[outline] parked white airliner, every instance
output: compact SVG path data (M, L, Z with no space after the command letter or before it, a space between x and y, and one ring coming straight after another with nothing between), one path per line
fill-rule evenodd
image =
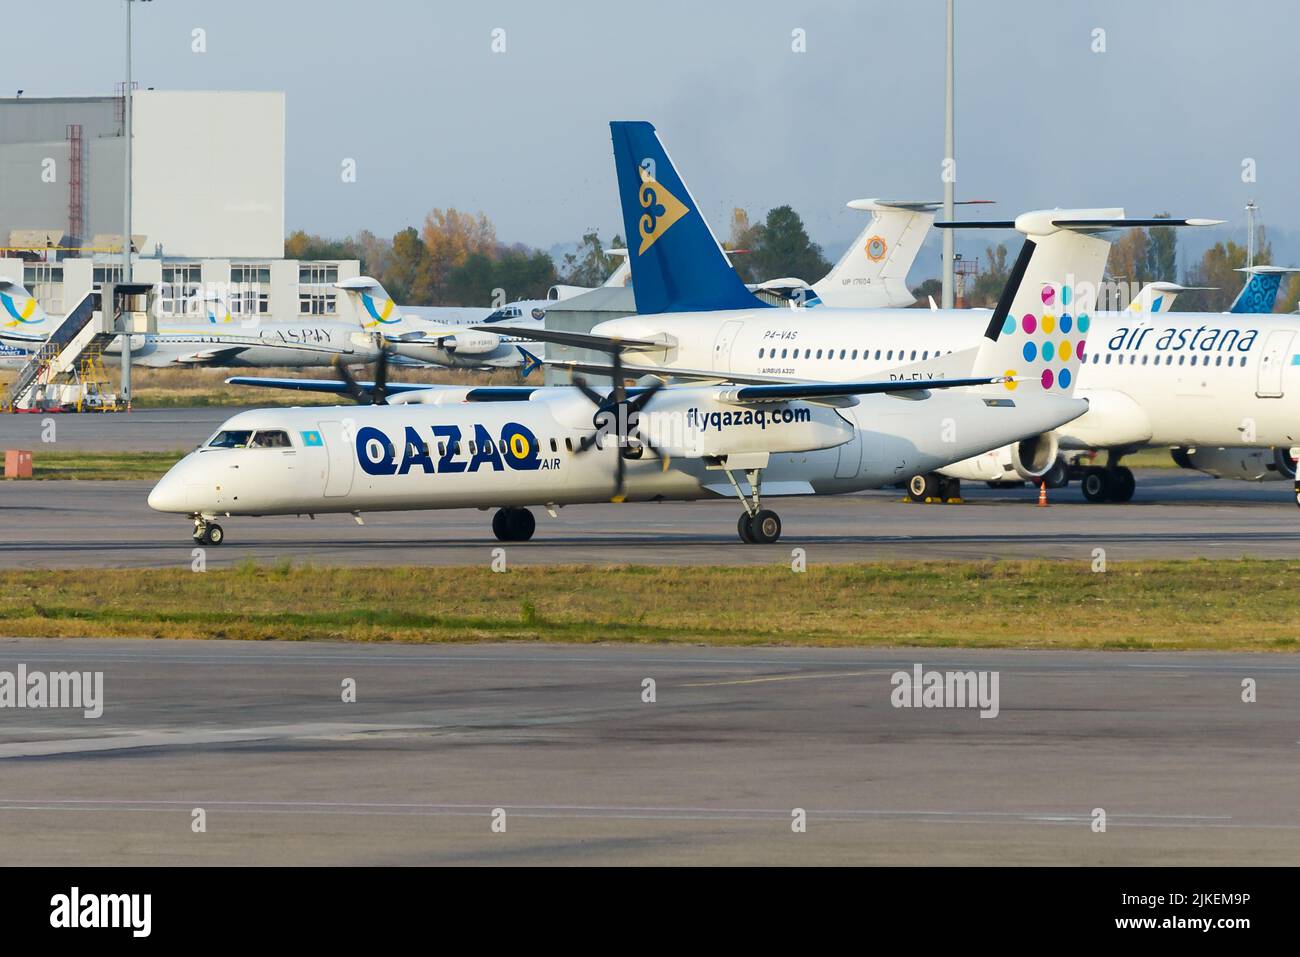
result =
M225 312L223 321L167 321L154 333L131 336L132 364L146 367L195 366L232 368L327 367L337 363L367 364L376 360L380 350L375 336L358 329L357 325L336 320L305 318L299 322L242 322ZM0 278L0 340L11 352L24 351L22 360L39 349L63 318L49 316L25 287L13 280ZM108 356L121 355L121 337L113 340L103 352Z

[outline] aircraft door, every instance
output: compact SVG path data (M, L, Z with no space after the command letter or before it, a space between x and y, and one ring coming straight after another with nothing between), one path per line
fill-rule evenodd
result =
M342 497L350 493L356 464L350 437L352 429L345 429L343 421L320 421L318 425L327 454L327 468L324 492L324 497Z
M744 324L739 321L727 321L719 330L715 343L712 368L721 371L731 371L730 354L737 334Z
M1276 330L1270 333L1264 344L1258 372L1257 397L1283 397L1283 372L1292 341L1295 335L1293 330Z

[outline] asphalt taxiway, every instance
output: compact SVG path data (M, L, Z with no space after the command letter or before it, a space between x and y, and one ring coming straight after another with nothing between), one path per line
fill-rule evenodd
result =
M1036 507L1034 489L992 490L967 482L965 505L906 505L897 489L841 496L767 500L783 518L784 536L775 546L742 546L734 533L739 504L729 499L690 503L567 506L553 520L540 508L534 540L507 546L510 561L524 564L590 563L753 564L789 561L791 548L805 548L808 561L843 562L898 558L955 559L1030 557L1090 561L1094 548L1105 548L1109 560L1164 558L1300 557L1300 510L1294 506L1289 482L1255 484L1220 481L1172 469L1139 470L1136 500L1126 505L1088 505L1075 486L1052 493L1049 508ZM145 502L152 483L132 481L17 481L0 483L0 567L160 567L191 564L191 525L183 516L154 513ZM266 562L288 559L326 564L378 565L395 564L460 565L489 562L498 543L491 535L489 511L462 510L364 514L361 527L348 515L222 519L226 543L206 550L209 568L248 559Z
M0 669L103 671L104 711L96 720L75 711L0 710L0 864L879 863L1300 864L1300 740L1300 661L1282 656L934 650L729 649L527 645L431 646L0 639ZM928 669L992 670L999 674L1000 714L984 720L974 711L893 708L890 676L917 663ZM1242 702L1244 678L1256 680L1258 701ZM791 829L796 808L806 812L806 833ZM355 680L356 702L344 704L340 688ZM647 677L655 680L655 701L642 700Z

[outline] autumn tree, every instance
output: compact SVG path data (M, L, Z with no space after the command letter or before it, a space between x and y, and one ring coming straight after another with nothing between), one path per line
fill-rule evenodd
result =
M452 270L463 265L471 254L479 253L495 259L497 252L497 241L495 229L483 213L473 216L449 207L445 210L436 208L427 215L421 232L426 254L423 273L416 285L417 289L428 296L435 305L445 302L447 276Z
M742 208L733 208L728 239L724 247L730 252L729 258L733 266L744 281L748 283L756 283L771 277L757 276L754 262L751 255L758 244L762 228L762 224L752 224L746 211Z
M1226 311L1239 293L1245 282L1244 274L1236 271L1246 265L1247 248L1228 239L1216 244L1205 252L1199 263L1189 268L1183 282L1186 286L1213 287L1204 289L1195 289L1183 294L1175 304L1179 311L1194 311L1217 312ZM1260 225L1253 263L1260 265L1271 264L1271 247Z

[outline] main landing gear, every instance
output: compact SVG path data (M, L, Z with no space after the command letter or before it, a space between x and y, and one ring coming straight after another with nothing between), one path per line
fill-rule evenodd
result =
M958 503L961 499L961 487L959 479L947 477L935 472L916 474L907 481L906 494L907 501L915 503Z
M761 469L746 470L746 478L752 488L752 499L745 496L730 469L723 469L745 510L739 518L737 528L741 541L748 544L773 544L779 539L782 529L781 520L775 511L761 508Z
M195 516L193 538L196 543L213 546L220 546L224 541L224 531L221 525L214 522L208 522L200 516Z
M1085 500L1091 503L1105 502L1122 503L1130 501L1135 493L1136 481L1132 471L1128 468L1118 465L1119 457L1113 454L1109 458L1106 467L1091 466L1084 469L1080 482L1081 489Z
M502 507L493 515L492 528L497 539L504 542L526 541L532 538L536 525L535 518L529 509L517 507Z

